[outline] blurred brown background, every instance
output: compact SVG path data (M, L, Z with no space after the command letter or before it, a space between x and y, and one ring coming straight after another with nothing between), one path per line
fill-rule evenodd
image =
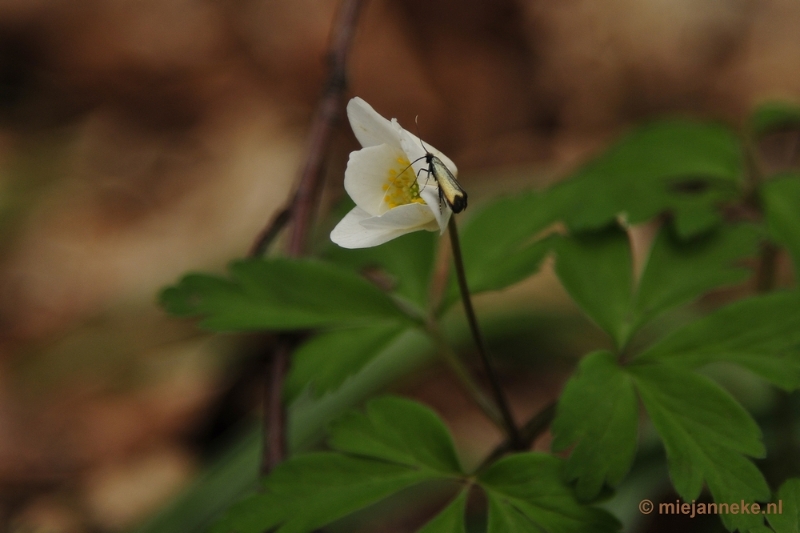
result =
M244 255L254 237L289 194L304 148L308 121L325 76L323 57L336 4L334 0L0 0L0 529L15 531L120 531L139 521L187 484L202 461L202 436L219 400L235 379L226 356L239 348L235 339L203 336L189 324L167 319L154 303L158 289L188 270L220 270L233 257ZM465 187L484 195L546 183L574 167L629 125L664 113L687 113L739 126L754 102L766 97L800 98L800 4L789 0L565 0L558 3L540 0L367 0L351 53L351 94L362 96L380 112L409 126L417 114L424 137L457 161ZM330 197L340 194L342 168L354 141L342 124L330 171Z

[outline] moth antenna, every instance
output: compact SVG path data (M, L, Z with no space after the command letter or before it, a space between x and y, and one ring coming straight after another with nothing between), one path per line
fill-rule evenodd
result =
M422 147L426 154L426 156L431 153L425 146L423 141L422 140L418 122L418 116L419 115L415 116L415 123L416 127L417 135Z
M400 176L405 173L408 169L412 167L413 164L425 158L427 156L423 156L409 163L409 165L404 168L401 172L396 175ZM421 170L425 170L427 169L423 169Z

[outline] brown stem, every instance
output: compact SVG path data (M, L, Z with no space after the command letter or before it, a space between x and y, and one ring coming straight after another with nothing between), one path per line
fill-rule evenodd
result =
M290 339L280 338L269 363L266 377L267 385L264 390L264 418L262 427L263 437L262 459L260 470L262 475L266 475L269 471L283 461L286 455L286 439L284 434L286 425L286 414L282 404L283 381L286 373L292 343Z
M262 231L254 242L248 254L251 257L258 257L263 256L269 246L281 231L292 219L292 208L295 200L293 199L275 215L271 221Z
M760 293L766 293L775 289L776 284L777 270L778 248L773 244L765 241L761 246L756 276L756 290Z
M520 437L523 445L523 449L528 449L542 433L544 433L552 422L555 416L557 402L553 401L548 404L524 425L520 431ZM511 439L507 439L496 447L484 460L478 468L478 471L482 470L489 466L506 454L517 449Z
M514 421L505 395L494 367L489 357L482 334L479 327L472 303L466 277L455 218L451 216L448 226L455 267L463 304L468 323L480 357L491 386L494 397L503 418L508 436L516 449L523 449L523 444L517 427Z
M346 85L346 62L363 0L342 0L334 25L328 53L329 72L326 86L319 100L310 126L309 141L304 165L300 174L298 185L291 202L261 233L251 249L251 256L260 255L283 224L291 220L293 224L289 237L287 253L291 258L301 256L305 250L316 199L321 187L324 166L335 124L339 117ZM263 422L265 429L265 438L262 456L262 473L267 473L286 457L286 434L285 411L282 399L285 374L289 364L289 357L296 339L294 335L284 335L279 340L279 344L273 354L265 381L268 388L264 398Z
M343 0L340 6L328 54L329 74L326 86L317 106L309 134L309 146L305 163L294 199L293 230L290 237L288 253L293 256L301 255L304 251L315 202L322 176L323 167L335 124L339 118L346 84L346 61L354 33L357 19L363 0Z

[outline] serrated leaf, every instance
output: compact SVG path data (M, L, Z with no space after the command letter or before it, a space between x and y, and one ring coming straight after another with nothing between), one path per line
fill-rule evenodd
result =
M167 311L174 315L188 317L202 317L201 326L218 331L234 331L267 329L280 330L301 329L342 324L369 324L378 321L402 321L408 319L388 296L364 279L347 269L317 260L279 258L275 259L253 259L235 262L230 266L230 279L204 274L189 274L177 284L162 291L160 301Z
M641 354L638 361L659 361L692 368L713 362L724 361L738 364L789 391L800 386L800 291L779 292L738 301L717 311L674 332Z
M667 309L689 302L712 289L741 282L750 275L750 270L739 263L741 259L756 255L761 232L757 226L745 224L730 228L726 227L687 240L678 238L669 225L662 227L654 243L637 287L633 314L634 330Z
M770 180L762 185L759 190L764 209L770 235L778 243L786 247L793 260L796 278L800 280L800 208L800 175L790 174Z
M213 533L259 533L276 527L276 533L306 533L381 500L405 488L436 477L432 471L416 469L379 460L351 457L335 453L324 452L301 455L288 459L273 470L265 484L264 492L254 495L232 507L225 518L211 529Z
M358 270L378 268L392 276L393 291L424 309L427 305L429 296L429 285L439 237L436 232L418 231L403 236L376 247L357 249L347 249L336 246L331 247L325 255L336 263Z
M478 476L478 482L485 491L489 504L488 533L526 533L532 531L547 533L597 533L618 531L621 527L618 521L605 511L578 503L572 491L562 480L563 461L553 456L535 453L525 453L510 456L500 460Z
M759 428L746 411L726 392L710 380L689 370L665 364L632 364L628 368L644 405L665 446L672 483L679 495L687 502L698 497L705 481L715 501L719 503L764 501L769 498L769 489L760 471L747 457L763 457L765 453ZM725 514L722 519L728 529L738 528L744 530L758 525L758 516Z
M394 397L384 397L369 401L365 414L350 412L332 426L330 445L338 451L297 455L280 464L266 479L264 492L253 496L231 508L226 516L214 529L215 533L259 533L276 527L276 533L306 533L381 500L403 489L422 482L437 479L459 479L463 477L449 433L443 424L430 409L412 401Z
M566 180L543 193L530 193L496 201L467 222L461 237L470 289L474 292L501 289L519 281L536 271L550 247L547 240L535 241L537 234L555 222L562 220L574 231L596 230L609 225L622 213L630 223L642 222L667 211L674 214L675 226L682 237L697 235L720 223L717 205L737 196L741 185L742 163L738 139L725 127L682 120L668 120L647 125L627 136L601 156ZM456 285L450 284L446 303L452 303L457 296Z
M599 232L583 233L558 240L555 245L557 257L556 271L562 284L573 299L595 322L613 338L617 346L624 346L629 334L628 318L632 296L633 282L631 268L632 259L626 233L617 227L611 227Z
M362 328L352 328L321 333L298 348L292 356L292 364L285 383L286 396L290 399L295 398L306 386L310 386L315 396L319 396L336 389L349 377L357 373L367 364L380 354L382 350L407 329L407 326L389 323Z
M683 236L690 236L705 231L720 221L714 213L716 205L737 196L743 172L739 142L733 132L721 126L682 120L667 120L643 126L625 137L597 159L548 192L552 202L563 207L564 220L572 230L596 229L606 226L620 214L624 214L630 224L640 223L666 211L674 214L677 226Z
M444 476L461 474L462 470L448 430L434 412L419 403L396 397L383 397L369 401L365 414L353 411L342 417L331 426L330 447L346 453L384 460L413 467L430 469Z
M778 512L767 514L767 520L775 533L797 533L800 529L800 479L794 478L786 481L780 488L777 495Z
M457 497L443 510L423 527L418 533L466 533L464 517L468 493L468 488L459 493Z
M800 126L800 106L788 102L780 101L770 101L760 104L754 111L750 118L750 129L756 136L760 136L770 132L787 127Z
M555 452L560 452L575 444L566 465L565 474L568 481L577 480L576 493L580 500L590 500L598 496L605 483L612 488L620 483L629 470L635 456L638 420L638 402L631 378L618 364L611 352L597 352L583 359L576 373L567 383L559 400L556 416L552 426L554 437L552 445Z
M583 310L614 339L618 347L623 347L635 331L667 309L689 302L714 288L739 282L749 276L749 269L743 267L737 262L755 254L761 233L757 226L743 224L732 228L721 228L687 240L676 237L672 226L668 225L661 229L654 243L645 268L637 286L633 290L632 262L628 235L616 225L599 232L583 232L562 240L554 247L557 254L556 271L564 287Z

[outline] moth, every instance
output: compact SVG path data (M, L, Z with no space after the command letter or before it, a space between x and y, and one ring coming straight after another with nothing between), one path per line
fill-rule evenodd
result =
M435 179L439 187L439 194L440 202L444 201L454 213L458 213L467 208L467 194L442 160L426 149L423 143L423 148L426 152L424 158L428 168L424 170Z
M419 134L418 116L414 118L417 125L417 132L419 141L426 155L415 160L412 164L424 158L428 168L422 169L417 173L424 171L428 172L428 176L432 175L438 185L440 203L446 203L454 213L458 213L467 208L467 194L457 181L455 177L442 160L429 151L425 146Z

